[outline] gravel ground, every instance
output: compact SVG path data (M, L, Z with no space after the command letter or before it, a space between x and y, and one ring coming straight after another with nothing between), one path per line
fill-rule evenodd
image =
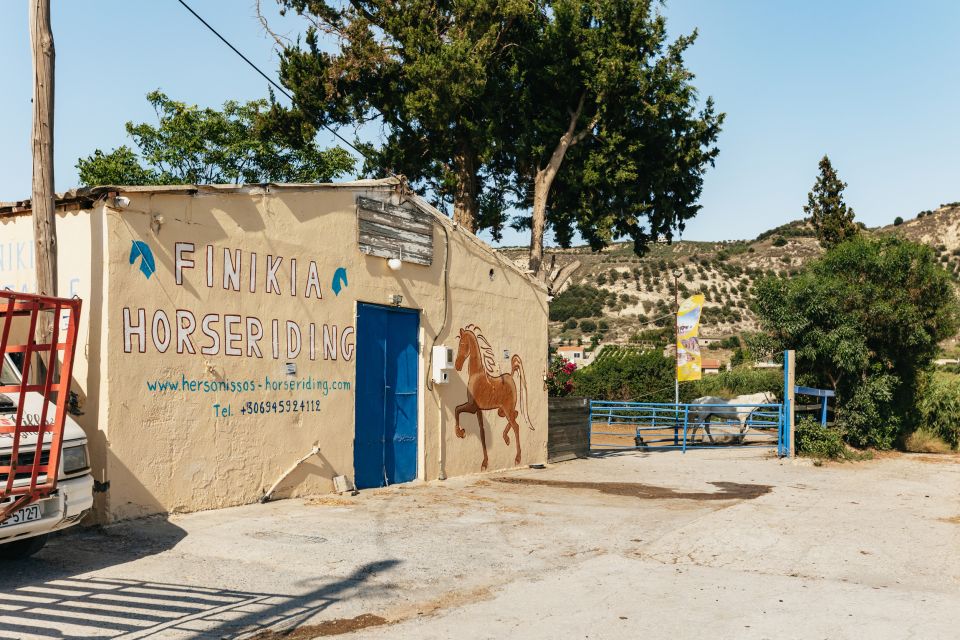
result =
M0 638L241 638L302 640L334 635L344 638L679 638L960 638L960 456L896 455L868 462L814 467L807 461L781 461L751 449L704 451L617 454L553 466L366 491L354 497L327 496L123 523L101 530L71 531L57 537L32 560L5 565L0 576Z

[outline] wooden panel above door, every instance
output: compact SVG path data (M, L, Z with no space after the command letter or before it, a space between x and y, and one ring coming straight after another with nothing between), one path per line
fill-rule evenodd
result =
M358 239L360 251L368 255L386 258L398 258L405 262L431 266L433 257L433 220L431 215L418 209L403 207L361 196L357 197L358 222Z

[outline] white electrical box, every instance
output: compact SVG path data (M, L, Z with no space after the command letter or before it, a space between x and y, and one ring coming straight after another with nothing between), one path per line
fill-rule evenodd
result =
M434 384L445 384L449 382L449 371L453 369L454 364L453 359L453 350L445 346L434 346L432 350L432 366L431 379Z

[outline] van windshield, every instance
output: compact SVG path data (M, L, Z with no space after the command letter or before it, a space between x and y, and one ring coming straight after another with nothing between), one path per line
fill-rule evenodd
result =
M0 386L20 384L19 378L14 368L6 358L2 358L2 366L0 366Z

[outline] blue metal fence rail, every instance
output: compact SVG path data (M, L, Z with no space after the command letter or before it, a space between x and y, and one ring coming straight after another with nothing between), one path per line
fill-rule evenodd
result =
M786 417L784 404L693 404L618 402L613 401L590 401L590 448L596 451L626 449L677 449L685 452L689 448L727 448L732 446L776 448L779 455L785 455Z

